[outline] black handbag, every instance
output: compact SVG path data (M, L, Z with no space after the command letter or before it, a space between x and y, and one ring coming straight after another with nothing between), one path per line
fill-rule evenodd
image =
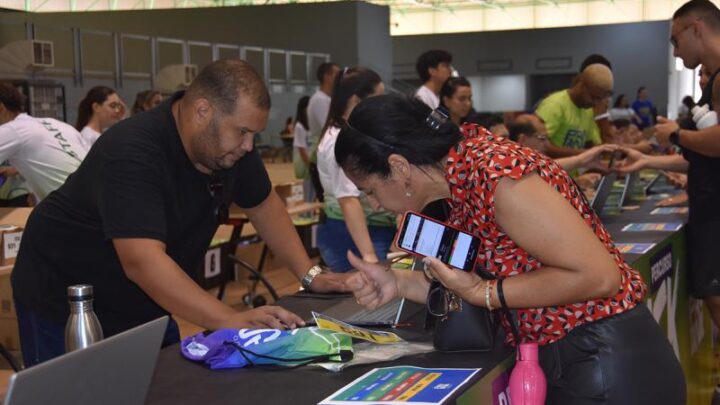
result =
M429 310L426 320L426 329L433 328L433 344L436 350L445 353L480 352L490 351L495 348L496 338L500 323L498 314L494 313L483 307L479 307L462 300L461 311L450 311L442 316L433 316ZM447 201L443 199L432 202L423 209L423 214L439 220L446 221L449 215L449 209ZM437 281L432 281L426 302L430 301L430 295L435 290L440 289L443 295L445 288ZM494 275L476 266L475 270L482 279L495 279ZM510 322L514 324L512 316L507 308L502 308L503 312Z
M445 353L480 352L489 351L495 348L495 341L499 326L499 321L494 313L485 308L473 305L463 300L461 310L448 312L445 316L434 317L434 327L433 344L436 350ZM432 282L431 291L433 287L444 289L438 282Z

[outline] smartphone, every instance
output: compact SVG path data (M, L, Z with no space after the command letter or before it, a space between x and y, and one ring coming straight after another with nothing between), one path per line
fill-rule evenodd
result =
M447 224L413 211L407 211L404 216L400 229L395 240L396 248L415 255L434 257L452 267L466 271L473 271L480 244L480 239L466 232L462 231Z
M623 152L617 150L613 152L612 152L609 160L608 167L609 170L612 170L614 165L616 161L622 159L624 156Z

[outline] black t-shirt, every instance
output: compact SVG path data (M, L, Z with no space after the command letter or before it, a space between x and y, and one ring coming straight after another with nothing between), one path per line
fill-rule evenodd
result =
M12 283L15 299L45 318L65 322L69 313L66 290L69 285L87 283L94 286L95 298L94 307L106 335L112 335L167 313L124 274L112 242L113 238L148 238L165 242L167 254L189 275L201 265L205 253L218 226L215 211L218 201L211 196L209 186L211 177L196 170L185 152L171 112L172 102L183 96L178 93L155 109L120 122L104 133L93 146L78 170L68 178L64 185L52 193L35 208L28 220L12 277ZM224 181L223 200L247 208L256 206L265 200L271 191L271 184L259 154L253 150L238 161L232 169L215 173Z
M689 162L687 191L689 198L689 223L695 223L714 221L720 221L720 158L709 157L683 147L683 156ZM712 85L720 70L714 73L703 90L702 96L698 102L698 106L707 104L712 110Z

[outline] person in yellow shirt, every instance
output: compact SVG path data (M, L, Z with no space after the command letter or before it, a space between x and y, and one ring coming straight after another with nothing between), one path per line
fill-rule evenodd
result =
M545 98L537 108L536 113L544 122L547 129L550 143L547 153L552 158L572 156L582 152L588 142L597 145L611 140L611 133L605 126L599 127L596 121L607 118L608 101L613 89L613 73L607 66L600 64L592 64L583 70L571 88L554 93Z

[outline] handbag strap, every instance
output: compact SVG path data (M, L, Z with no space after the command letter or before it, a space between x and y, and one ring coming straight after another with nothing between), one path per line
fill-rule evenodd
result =
M512 313L506 303L502 286L504 279L498 279L496 284L497 286L498 298L500 302L502 312L510 324L512 333L517 347L521 343L519 329L512 314Z

